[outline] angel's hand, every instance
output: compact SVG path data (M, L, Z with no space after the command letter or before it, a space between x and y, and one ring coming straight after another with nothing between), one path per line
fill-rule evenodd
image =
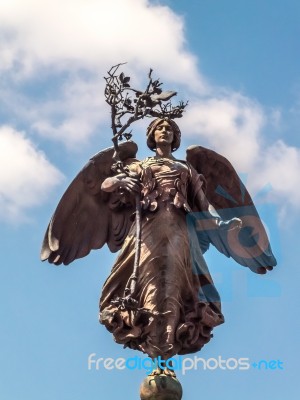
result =
M218 223L217 223L220 229L225 230L241 229L242 227L242 223L241 219L235 217L229 220L219 220Z
M131 175L129 176L125 174L121 174L116 177L117 179L117 187L125 189L130 192L139 193L140 191L140 182L137 175Z
M130 192L132 192L136 193L140 192L140 182L137 176L130 175L130 176L124 173L123 173L116 175L116 176L105 179L101 186L101 190L108 192L112 192L118 189L124 189Z

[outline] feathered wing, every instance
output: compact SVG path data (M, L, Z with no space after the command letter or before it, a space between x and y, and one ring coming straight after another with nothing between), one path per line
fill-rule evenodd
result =
M120 249L132 223L131 217L134 211L134 205L129 202L120 202L120 196L115 193L107 193L101 190L101 184L108 177L113 175L112 169L114 148L108 148L93 156L72 182L62 197L51 219L44 237L41 253L41 259L57 265L63 264L67 265L76 259L84 257L93 249L100 249L106 242L110 250L114 252ZM130 141L120 144L120 159L126 163L135 158L137 151L137 146L134 142Z
M215 152L200 146L192 146L187 149L187 161L195 168L197 172L203 174L207 182L206 196L208 200L213 206L223 220L229 220L233 218L240 218L242 221L242 228L229 230L215 229L200 229L199 238L204 245L204 251L208 248L208 243L211 242L217 249L228 257L231 257L240 264L249 267L252 271L262 274L272 269L277 263L271 249L270 243L267 234L249 193L241 181L235 170L231 164L226 158ZM198 226L205 226L202 220Z

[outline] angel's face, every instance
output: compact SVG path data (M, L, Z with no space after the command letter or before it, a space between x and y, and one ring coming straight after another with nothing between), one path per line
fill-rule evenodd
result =
M154 134L154 140L156 144L165 144L163 145L169 144L171 145L173 141L174 137L174 133L172 127L167 121L164 121L158 125L155 129Z

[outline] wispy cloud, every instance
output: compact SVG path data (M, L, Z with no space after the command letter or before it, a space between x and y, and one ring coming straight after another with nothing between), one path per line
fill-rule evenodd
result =
M299 209L300 201L300 148L286 144L282 139L273 141L266 137L266 133L273 129L279 129L280 114L278 110L268 112L260 105L246 97L235 93L220 96L208 100L204 100L199 102L195 101L187 112L187 116L182 121L183 130L197 143L213 149L228 158L239 173L247 173L247 186L254 195L267 185L271 187L268 196L268 200L279 205L282 209L282 216L292 206L294 210Z
M14 70L27 75L34 73L40 68L50 68L59 71L85 68L89 70L100 70L121 61L127 61L137 69L148 69L149 65L171 80L184 83L188 75L193 85L197 83L199 88L202 84L200 75L196 67L196 58L185 48L184 25L183 20L168 8L157 5L151 5L151 1L143 0L115 0L111 2L104 0L95 1L87 0L66 0L62 2L58 0L13 0L9 2L2 2L0 6L0 22L2 34L6 39L2 48L1 53L6 61L0 68L8 70Z
M37 160L52 171L52 176L59 174L33 146L34 135L40 135L47 139L64 142L68 152L79 148L92 137L103 126L109 127L109 110L103 99L103 76L111 65L124 61L129 63L124 67L138 85L143 86L145 75L151 66L168 88L180 88L190 102L186 115L180 122L183 133L195 138L195 144L205 144L229 158L238 170L249 173L249 185L254 190L258 190L260 185L272 183L274 199L299 208L300 187L297 172L300 168L299 149L288 145L282 140L272 141L266 134L267 128L279 130L282 122L280 109L269 110L244 94L214 86L202 73L198 66L196 57L187 49L184 20L170 9L147 0L116 0L112 1L72 0L13 0L0 3L0 71L4 78L0 84L0 100L1 104L0 117L7 125L26 127L26 135L4 127L6 140L21 143L31 149L32 160ZM11 199L11 215L34 205L34 191L21 201L18 192L10 190L2 194L2 198ZM23 187L17 173L9 172L10 177ZM280 177L284 177L285 182L281 184Z
M229 158L241 169L245 171L252 167L257 158L260 147L260 134L265 122L265 115L261 106L248 98L237 93L218 94L216 91L215 95L210 98L202 100L195 99L187 111L186 116L182 121L185 132L200 142L205 142L207 146L211 147L225 156Z
M104 89L102 81L92 79L76 77L68 80L68 83L61 88L60 96L55 99L48 100L39 106L34 119L31 120L31 127L32 131L49 139L63 142L68 148L72 149L78 148L81 144L90 139L100 125L109 115L109 109L104 100L103 91Z
M281 140L278 140L264 150L262 153L260 162L255 170L257 172L256 183L257 187L265 183L267 179L271 184L273 188L273 194L281 205L287 211L289 207L299 208L300 202L300 149L293 146L289 146Z
M63 175L47 159L44 153L38 150L30 140L26 138L24 133L16 131L10 127L3 125L0 129L0 219L11 221L23 221L25 219L25 211L28 209L38 205L45 200L54 187L62 181Z
M116 0L112 2L81 0L72 1L46 0L42 2L35 0L14 0L0 3L0 31L1 35L0 58L4 60L0 65L1 72L9 86L3 83L0 87L3 95L1 101L10 115L25 122L32 132L55 140L59 140L71 147L77 146L90 138L108 114L108 108L104 103L103 95L104 85L103 76L110 66L127 60L126 69L140 85L151 67L170 82L175 82L203 92L208 88L197 68L195 56L186 50L184 32L184 21L167 7L153 6L148 0ZM51 86L55 85L55 92Z

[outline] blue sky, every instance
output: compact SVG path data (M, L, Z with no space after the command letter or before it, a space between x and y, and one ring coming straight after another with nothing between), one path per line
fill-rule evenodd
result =
M299 264L300 180L300 79L299 36L300 3L296 0L278 1L201 0L197 1L95 0L12 0L0 4L0 151L1 327L0 398L7 400L96 400L109 394L110 399L138 397L138 386L145 375L145 371L88 370L87 360L90 353L96 353L97 357L133 357L139 354L114 343L110 334L98 322L98 301L101 288L116 258L105 248L67 267L54 267L39 261L40 246L47 223L66 187L92 154L110 145L109 110L104 102L102 78L113 63L127 61L124 71L131 75L137 86L143 86L150 66L168 89L176 89L183 100L190 100L184 119L179 121L183 137L182 147L176 154L183 159L187 145L200 144L224 154L242 175L257 204L270 235L273 249L278 259L278 267L266 276L255 275L213 250L205 255L223 302L225 324L215 329L213 339L197 356L205 358L247 358L252 362L281 360L284 369L212 370L193 370L177 374L184 388L184 399L195 400L200 397L240 399L266 398L295 400L299 398L299 384L296 378L299 345L298 292ZM146 122L135 124L133 135L140 147L140 159L148 154L143 144Z

